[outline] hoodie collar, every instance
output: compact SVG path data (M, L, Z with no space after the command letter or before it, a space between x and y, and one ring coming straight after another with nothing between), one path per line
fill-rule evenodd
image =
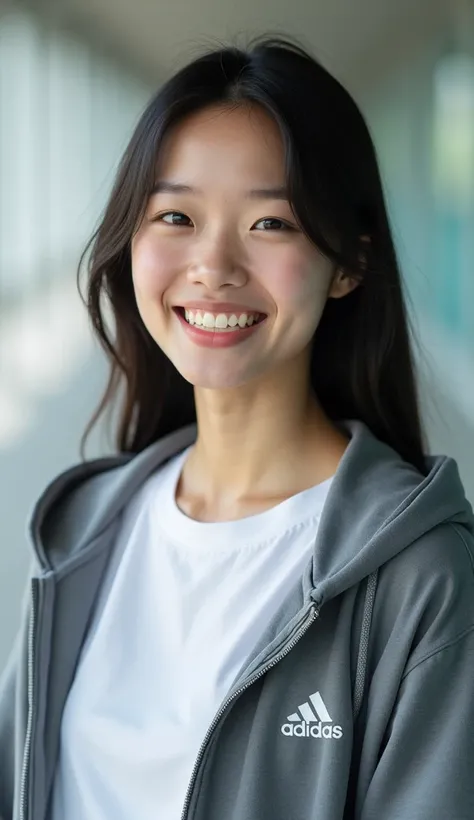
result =
M376 438L362 421L348 419L341 424L351 438L331 484L320 521L314 549L313 572L320 600L331 598L357 583L431 529L445 522L462 524L474 532L473 511L465 496L456 462L447 456L426 456L427 471L423 476L391 448ZM172 457L191 445L196 440L196 426L191 424L153 444L137 455L124 454L83 463L61 474L46 488L34 507L29 524L29 535L43 571L59 571L85 551L93 550L94 542L120 515L132 497L154 471Z

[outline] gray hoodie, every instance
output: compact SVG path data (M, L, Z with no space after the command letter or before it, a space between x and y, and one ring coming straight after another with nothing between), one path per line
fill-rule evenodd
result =
M311 560L302 579L281 603L281 608L213 720L198 755L183 810L182 820L474 820L474 519L453 459L429 456L424 477L356 420L343 423L352 438L329 490ZM126 504L150 474L196 438L192 426L163 439L136 456L125 455L88 462L66 471L49 485L34 507L29 532L35 560L20 635L0 683L0 816L2 820L47 820L59 748L61 716Z

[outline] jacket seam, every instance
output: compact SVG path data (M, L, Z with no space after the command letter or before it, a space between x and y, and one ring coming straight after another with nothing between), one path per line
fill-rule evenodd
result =
M458 528L455 523L451 523L452 527L457 534L461 540L464 546L470 562L472 572L474 577L474 557L462 532Z
M367 666L373 613L378 581L378 569L367 578L363 615L359 638L359 646L353 696L354 701L353 710L354 723L357 720L365 693L366 683Z
M439 654L451 647L462 641L465 637L474 632L474 624L472 624L450 640L440 646L433 649L426 654L403 674L401 681L404 681L407 676L418 667L426 661Z

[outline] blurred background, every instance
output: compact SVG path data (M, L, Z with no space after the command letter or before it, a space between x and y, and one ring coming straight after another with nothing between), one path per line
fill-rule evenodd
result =
M420 341L423 410L432 452L455 456L471 503L474 499L474 13L472 0L270 0L173 0L35 0L31 2L0 2L0 670L18 625L20 602L28 565L27 519L34 502L46 484L61 470L79 461L79 437L99 398L106 373L104 359L92 339L77 291L75 274L80 252L97 222L109 190L116 165L137 118L153 91L171 72L217 40L270 32L293 35L310 48L353 94L366 115L378 149L398 249L409 292L415 328ZM100 428L91 440L88 456L106 452L110 445Z

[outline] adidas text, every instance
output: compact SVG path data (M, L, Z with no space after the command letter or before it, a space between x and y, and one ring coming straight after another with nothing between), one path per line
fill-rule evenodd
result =
M343 735L342 727L335 725L329 725L320 723L311 725L306 723L300 722L302 723L296 724L285 723L281 728L281 733L286 736L308 737L330 739L340 739Z
M334 724L327 708L319 691L309 695L309 700L299 705L298 710L287 717L288 722L282 725L281 730L282 734L289 737L307 737L327 739L339 739L344 735L341 726Z

